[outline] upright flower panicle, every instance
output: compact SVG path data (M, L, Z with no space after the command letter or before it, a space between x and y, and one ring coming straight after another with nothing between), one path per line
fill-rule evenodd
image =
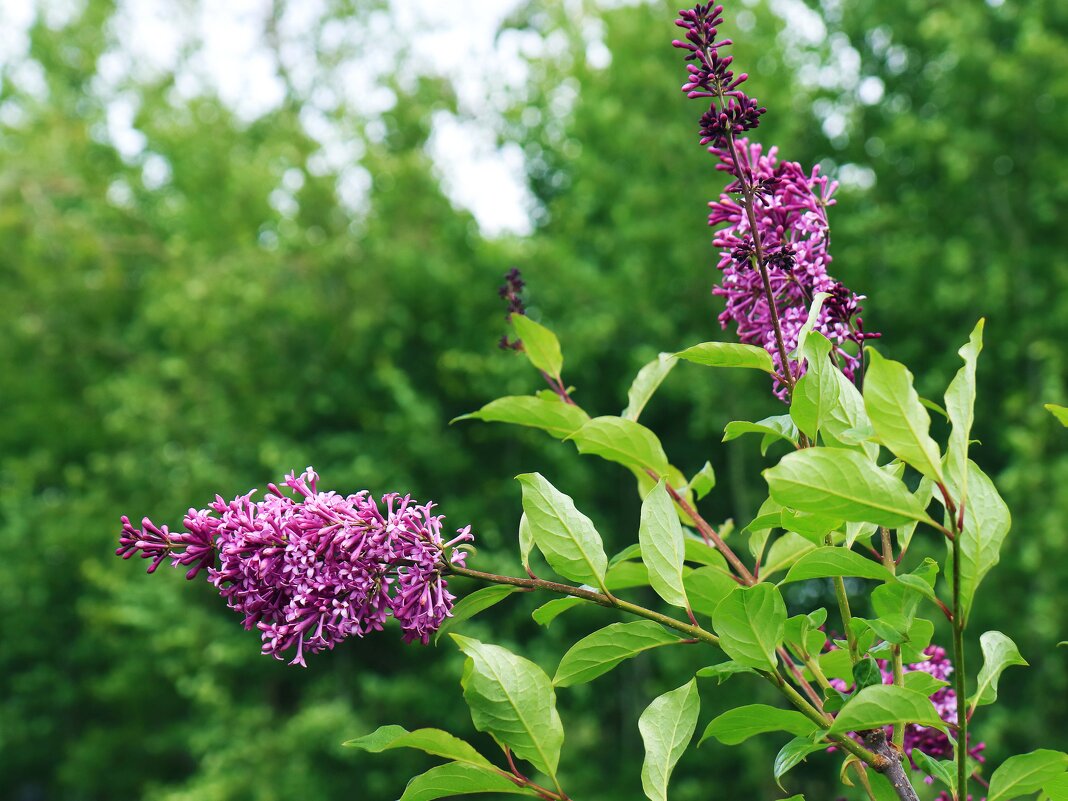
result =
M279 657L296 648L291 664L305 665L305 654L332 648L345 637L382 629L389 615L399 621L406 643L417 639L425 644L450 614L454 600L441 573L448 563L463 565L467 552L457 546L473 539L468 525L447 543L442 536L443 516L431 514L435 504L420 504L394 493L381 497L381 508L366 490L347 496L317 490L318 476L310 467L300 476L290 473L283 482L296 498L271 485L264 500L252 501L254 490L227 503L220 495L207 509L190 509L183 522L187 531L176 533L145 518L139 530L124 515L118 555L128 559L136 554L151 561L150 574L168 557L173 566L190 566L186 578L193 579L202 569L230 607L243 614L245 629L260 629L264 653Z
M724 329L734 322L741 342L764 347L772 356L779 374L793 381L804 372L799 364L783 365L783 352L792 352L816 293L829 293L814 327L833 341L835 359L847 377L854 378L860 366L859 344L876 335L863 333L859 302L862 298L829 276L829 229L826 212L837 184L820 175L818 166L807 174L798 163L778 161L775 147L765 154L762 147L740 136L756 128L766 110L739 88L749 76L732 71L733 57L722 53L732 40L716 38L723 18L723 6L700 2L694 8L681 10L675 24L686 31L685 40L674 40L672 45L686 51L688 79L681 89L689 98L712 99L709 107L700 120L700 143L720 160L716 167L734 177L718 200L710 203L709 225L720 228L713 243L722 250L718 266L723 278L713 291L728 301L719 319ZM789 388L777 379L775 392L785 400ZM856 351L841 347L847 342L856 343Z
M736 158L744 171L762 190L753 211L786 349L793 350L817 292L829 294L817 317L815 327L833 343L835 360L846 376L853 380L860 368L859 345L866 339L880 336L864 333L859 302L864 299L828 275L830 232L826 210L836 203L834 196L838 183L821 174L818 164L808 173L796 162L779 162L775 146L764 152L763 146L741 138L735 142L734 156L721 148L710 149L720 158L719 169L732 172ZM719 228L712 243L720 249L721 282L712 293L725 298L727 304L718 319L724 329L734 322L740 342L764 347L772 356L778 370L783 369L776 345L769 304L759 271L753 269L754 237L749 216L735 195L727 191L710 204L709 225ZM848 341L858 347L851 349L843 347ZM798 377L801 373L795 363L793 370Z

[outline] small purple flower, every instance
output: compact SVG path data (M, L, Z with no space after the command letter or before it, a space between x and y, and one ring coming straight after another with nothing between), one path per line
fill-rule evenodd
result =
M464 565L466 551L456 546L473 539L468 525L447 543L441 535L443 516L431 514L434 504L419 505L408 496L386 494L377 505L366 490L347 497L317 490L318 475L309 467L301 476L291 473L284 482L295 498L271 484L263 501L252 501L253 491L226 503L219 495L207 510L190 509L183 522L187 532L176 533L145 518L139 530L125 516L117 555L127 559L138 553L151 561L150 574L169 556L173 566L189 565L188 580L203 570L231 608L243 614L245 629L260 629L264 653L280 658L292 648L297 651L290 664L306 665L304 656L330 648L350 635L361 636L383 628L387 616L397 619L407 643L417 639L425 644L451 613L453 600L442 574L448 564Z

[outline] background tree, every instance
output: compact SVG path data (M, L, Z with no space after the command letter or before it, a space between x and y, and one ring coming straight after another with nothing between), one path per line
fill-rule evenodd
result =
M533 316L549 320L564 339L585 407L616 414L635 370L655 355L652 343L690 344L715 337L714 258L702 217L723 182L694 140L690 110L677 100L677 65L663 4L564 14L552 3L526 5L509 24L566 44L532 66L531 82L501 123L501 138L523 145L537 214L533 235L490 240L443 195L425 148L434 110L455 108L451 87L434 79L392 84L397 103L379 116L337 107L331 122L360 141L369 189L361 209L348 204L302 120L312 87L291 77L283 104L249 122L208 91L183 100L172 74L128 82L145 148L126 159L107 134L108 101L94 89L102 54L113 44L114 4L93 0L59 28L37 21L23 66L43 78L43 92L8 65L0 85L0 368L4 414L0 422L0 754L0 784L16 799L205 799L346 798L358 784L367 798L390 798L401 757L362 759L338 744L394 717L463 720L456 661L379 638L321 656L305 674L260 657L206 588L190 594L178 574L149 583L113 558L119 508L179 518L183 503L226 486L237 492L312 461L334 486L407 487L446 503L451 520L476 524L480 564L505 563L519 516L517 472L550 471L598 521L610 547L631 542L639 504L628 473L594 483L592 466L531 435L446 423L501 393L536 389L521 361L495 349L504 311L494 293L505 267L518 263L529 281ZM1052 0L987 5L962 0L942 3L787 5L786 20L759 2L728 9L747 31L737 57L753 69L752 92L772 109L761 129L789 160L824 163L846 180L831 218L836 276L869 296L865 319L885 336L881 348L933 380L920 393L936 398L957 367L955 351L979 313L989 317L979 393L989 399L975 425L982 463L1004 488L1018 532L974 617L992 629L1011 621L1025 657L1040 654L1067 629L1055 590L1065 582L1068 457L1040 403L1066 398L1067 233L1060 223L1067 189L1068 13ZM698 374L667 384L645 413L689 471L712 459L721 484L704 505L708 518L746 523L760 501L732 478L761 462L756 447L718 443L724 422L779 410L762 385ZM606 677L618 690L586 727L569 726L569 746L587 755L589 769L568 781L577 796L624 794L635 788L641 749L635 722L655 668L638 660ZM997 752L1022 744L1022 734L1066 729L1064 659L1034 660L1030 680L1002 687L1005 702L978 733ZM697 770L722 776L724 793L771 798L778 791L759 773L773 746L750 740L725 766L683 759L672 792L680 800L701 798ZM597 622L591 612L560 619L526 656L548 663ZM523 643L535 629L525 599L478 622ZM586 717L594 697L577 690L561 703L570 721ZM376 7L338 3L325 17L364 20ZM831 779L811 770L799 777L813 797L827 797ZM634 770L613 787L598 768L621 759ZM589 62L589 31L599 32L612 60ZM334 65L324 50L305 51L323 81ZM658 670L693 670L684 652Z

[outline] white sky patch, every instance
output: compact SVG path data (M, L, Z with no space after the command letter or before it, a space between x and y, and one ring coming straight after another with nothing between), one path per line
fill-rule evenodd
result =
M141 155L147 143L147 139L145 135L134 127L133 123L137 110L136 100L130 94L119 94L112 98L107 107L107 133L109 140L122 157L128 161L132 161Z
M869 167L852 163L845 163L837 171L838 179L843 186L863 190L867 190L871 188L875 185L877 177L875 171Z
M531 208L534 203L526 187L522 154L518 146L497 147L494 120L511 87L521 86L528 78L523 55L531 43L521 34L509 30L497 37L501 24L519 5L519 0L486 0L474 3L464 0L428 3L423 0L391 0L391 14L394 31L413 32L412 46L406 53L413 69L449 79L457 95L459 115L442 111L434 114L428 150L442 177L442 189L454 203L471 211L487 237L506 233L527 234L532 228Z
M374 142L383 128L373 117L392 107L397 97L382 84L394 77L406 88L418 73L448 78L456 93L458 114L435 113L428 149L450 201L471 211L486 236L531 232L535 203L525 183L523 151L516 145L499 146L495 135L503 108L525 93L526 57L555 57L570 45L561 31L544 38L533 32L499 29L524 0L390 0L389 9L360 19L322 21L327 0L296 0L288 3L277 27L278 53L287 76L303 99L300 122L322 148L307 165L314 172L336 172L341 200L355 215L365 210L371 177L359 163L364 151L360 137L340 128L329 115L343 105L370 119L362 133ZM174 72L176 103L210 90L247 122L277 107L284 99L285 85L267 41L270 0L121 0L110 31L118 46L101 59L94 91L109 101L106 135L125 159L145 165L147 140L132 124L137 110L133 96L122 85ZM788 21L783 44L788 61L809 84L854 91L859 102L872 102L881 87L860 76L859 56L843 37L829 39L825 21L802 0L770 0L772 9ZM0 0L0 67L19 63L26 53L26 31L39 10L48 24L60 25L78 13L84 0ZM584 23L585 57L593 68L608 67L612 56L603 43L603 23L593 15ZM833 107L823 119L825 132L833 138L848 136L848 109ZM549 111L555 120L565 118L572 104L563 102L575 92L562 86ZM283 186L270 202L283 213L291 213L292 189ZM18 83L40 84L32 68L5 72ZM576 17L583 16L582 0L563 0ZM148 181L170 179L149 168L144 172ZM600 0L603 6L630 5L634 0ZM17 117L17 109L0 109L0 119ZM324 81L322 63L330 62L328 81Z
M496 37L501 24L522 0L441 0L392 0L388 13L373 13L369 19L333 21L319 28L327 4L321 0L289 2L277 28L281 61L300 95L309 99L300 116L305 128L323 146L312 169L338 171L341 200L354 212L364 208L370 178L356 162L364 152L348 131L339 131L327 115L341 104L370 117L391 107L397 98L381 84L389 76L422 73L448 78L458 95L459 116L436 115L429 150L443 179L443 188L453 202L472 211L486 235L530 232L532 200L525 186L522 155L516 146L498 148L493 132L496 115L513 88L527 78L523 55L531 53L531 36L512 31ZM127 161L145 161L146 137L132 126L137 106L122 88L125 81L150 79L174 71L176 102L210 91L248 122L275 108L284 100L285 86L276 69L275 56L266 45L270 0L234 0L181 3L170 0L121 0L110 31L118 46L104 55L93 89L109 101L106 135ZM81 0L0 0L0 66L18 65L27 52L27 30L38 12L52 27L66 23L81 10ZM317 81L316 47L355 56L341 59L328 86ZM17 84L40 91L39 66L31 62L4 71ZM607 64L608 53L592 44L590 60ZM280 195L271 201L290 210Z
M873 76L869 76L862 79L857 88L858 99L865 105L876 105L882 100L885 90L885 86L883 82L880 78Z
M439 112L434 117L429 150L442 173L443 189L454 202L472 211L484 233L491 236L502 232L529 233L532 229L531 219L526 211L530 203L529 195L517 179L523 175L524 157L521 148L513 143L498 149L493 131L473 121L464 121L449 113Z

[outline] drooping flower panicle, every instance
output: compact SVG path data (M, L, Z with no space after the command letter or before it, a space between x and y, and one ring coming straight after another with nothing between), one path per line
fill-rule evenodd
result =
M732 71L733 57L722 53L732 40L716 40L723 17L723 6L700 2L694 8L681 10L675 24L687 31L685 39L671 44L686 51L688 79L681 89L690 98L711 98L710 106L700 119L700 143L720 160L716 167L733 177L718 200L710 203L709 225L719 228L713 242L720 250L721 282L712 292L727 299L726 308L719 318L724 329L734 322L741 342L763 347L771 354L779 375L797 379L804 371L799 364L783 365L776 333L776 316L786 353L793 350L817 292L829 293L814 326L832 341L834 358L847 377L854 379L860 367L859 346L865 339L879 336L863 332L859 302L862 298L829 276L829 230L827 215L837 184L820 175L818 167L807 173L796 162L779 162L775 147L766 152L740 135L757 127L766 110L739 88L749 76ZM789 389L777 379L775 392L785 400ZM856 344L854 350L842 347L848 341Z
M117 555L127 559L137 554L151 561L150 574L168 557L174 566L189 566L188 580L206 568L207 577L230 607L243 614L245 629L260 629L264 653L279 657L296 648L291 664L305 664L304 657L332 647L349 636L382 629L388 616L397 619L407 643L417 639L425 643L451 613L453 600L442 574L447 563L463 565L467 552L457 546L473 539L468 525L447 543L442 536L443 516L432 514L433 503L422 505L396 493L383 496L380 507L366 490L347 496L317 490L317 474L309 467L301 476L291 473L283 482L296 498L271 485L264 500L252 501L253 491L228 502L218 495L208 509L190 509L183 522L187 532L174 532L145 518L139 530L125 516Z

